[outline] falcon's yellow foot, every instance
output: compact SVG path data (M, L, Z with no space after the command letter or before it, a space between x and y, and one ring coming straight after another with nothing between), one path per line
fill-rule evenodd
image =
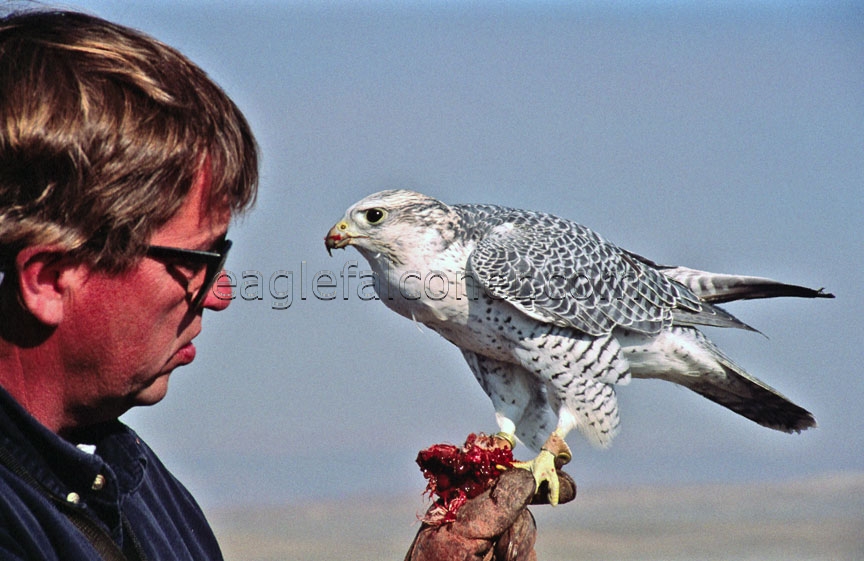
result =
M558 434L553 433L546 442L537 457L527 462L514 462L513 467L529 470L533 474L535 481L535 493L539 490L543 482L547 482L549 503L554 507L559 503L560 485L556 469L570 461L572 455L565 441Z
M513 462L513 467L521 469L527 469L534 477L534 490L535 494L540 488L540 485L545 481L549 486L549 503L553 506L558 505L558 494L560 490L560 486L558 482L558 475L555 471L555 455L548 450L541 450L533 460L526 462Z
M501 442L502 446L505 446L512 450L515 448L515 438L513 434L507 433L503 431L499 431L499 432L493 435L493 439L496 439Z
M530 471L534 477L535 481L535 494L539 489L543 482L546 482L548 486L548 496L550 504L554 506L558 505L560 486L555 465L555 456L550 451L543 449L534 459L527 462L514 462L513 467L521 469L526 469Z

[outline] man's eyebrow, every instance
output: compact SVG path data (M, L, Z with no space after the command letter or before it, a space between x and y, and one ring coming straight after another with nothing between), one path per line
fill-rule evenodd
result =
M214 252L222 246L227 238L227 231L221 235L214 240L206 251Z
M211 241L207 242L203 242L195 246L188 248L197 251L202 251L214 253L219 249L227 238L227 231Z

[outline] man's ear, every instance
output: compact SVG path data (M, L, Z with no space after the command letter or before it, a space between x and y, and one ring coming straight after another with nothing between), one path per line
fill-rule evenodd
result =
M28 247L19 252L16 258L16 266L19 277L19 288L22 301L27 310L40 322L49 326L59 325L63 318L66 299L69 290L81 277L81 265L67 258L67 251L61 246L46 245Z

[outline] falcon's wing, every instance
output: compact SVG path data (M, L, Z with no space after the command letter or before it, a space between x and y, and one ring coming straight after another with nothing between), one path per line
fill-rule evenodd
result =
M674 319L679 323L694 323L746 327L732 316L716 307L701 302L695 294L637 257L606 241L585 226L547 214L509 209L484 207L478 209L488 228L469 257L469 273L494 297L504 299L535 319L577 329L596 336L608 333L617 326L650 333L657 332ZM463 212L471 212L467 205L462 207Z

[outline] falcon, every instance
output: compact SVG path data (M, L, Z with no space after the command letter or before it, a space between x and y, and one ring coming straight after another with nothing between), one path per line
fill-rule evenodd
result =
M552 504L557 502L558 485L554 464L569 461L571 454L563 438L574 428L597 447L607 447L620 427L615 386L626 384L633 378L655 378L679 384L763 426L785 432L799 432L816 425L813 415L739 367L698 329L703 326L755 330L717 305L729 301L787 296L811 298L834 298L831 293L757 277L711 273L678 266L664 266L615 245L580 224L546 213L481 204L447 204L411 190L389 190L370 195L350 207L324 238L327 250L354 246L373 268L376 296L393 311L429 327L460 348L468 365L493 404L499 431L497 435L513 447L517 439L539 454L532 460L518 465L532 471L538 486L546 480Z

